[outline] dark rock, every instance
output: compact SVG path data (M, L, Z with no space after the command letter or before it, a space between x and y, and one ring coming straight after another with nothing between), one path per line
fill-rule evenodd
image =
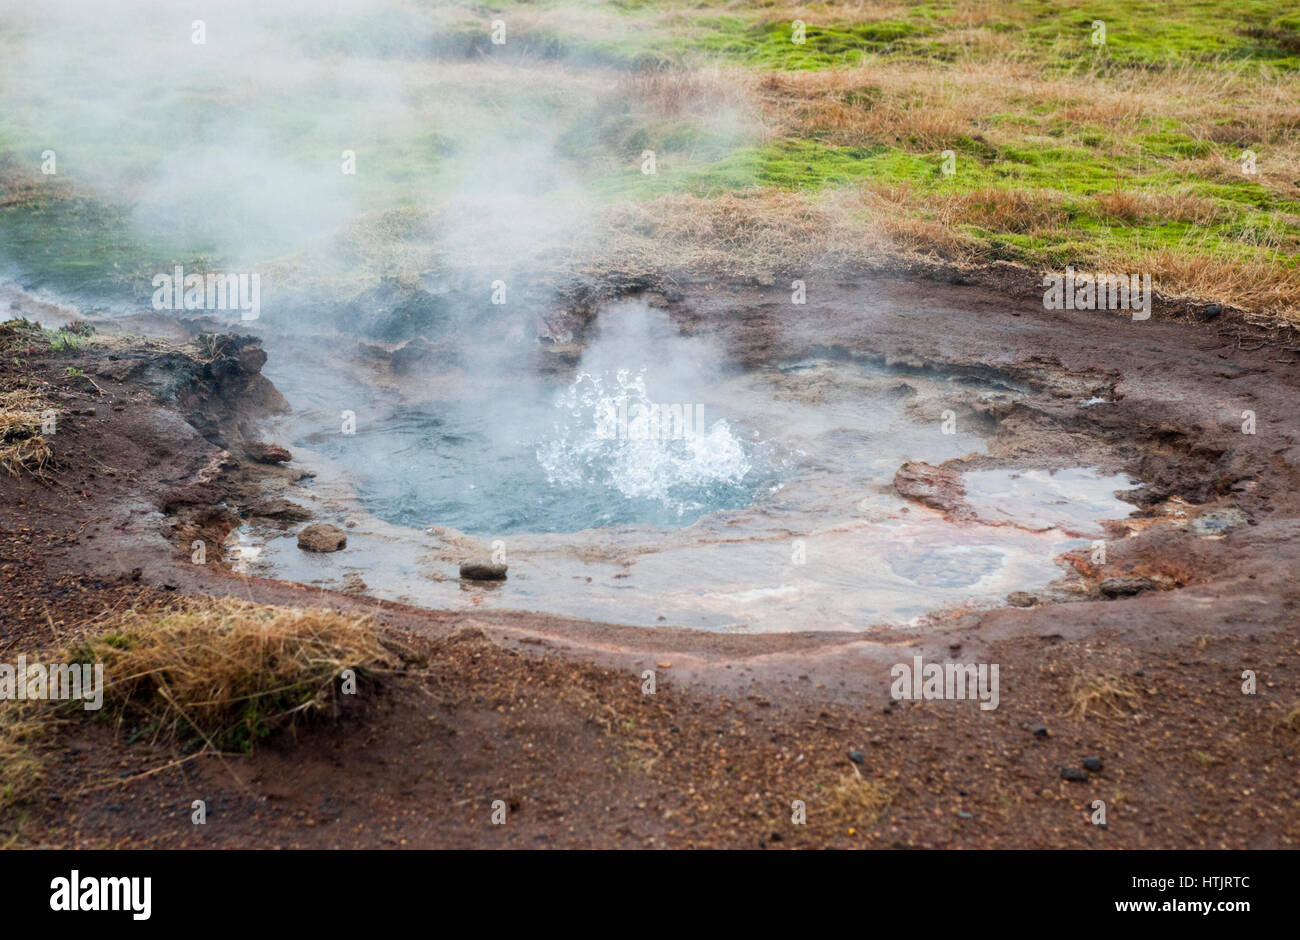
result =
M264 349L259 345L249 345L240 350L236 358L240 371L246 374L259 374L268 357Z
M1085 757L1082 762L1084 768L1089 771L1094 772L1100 772L1103 768L1102 760L1098 757Z
M1045 738L1049 737L1049 732L1045 725L1039 725L1031 726L1031 733L1036 737L1041 738Z
M318 523L305 527L298 535L298 546L305 550L317 552L333 552L343 549L347 545L346 535L342 529L332 525Z
M863 752L855 749L848 752L849 759L856 764L863 765L865 761L865 756Z
M494 563L489 561L472 561L463 563L459 567L459 574L461 578L472 580L506 580L507 565Z
M1084 771L1078 768L1068 767L1062 767L1060 773L1061 779L1073 782L1082 782L1087 781L1088 777Z
M345 305L341 316L355 321L358 317L362 320L361 331L366 336L388 342L399 342L419 335L438 336L448 328L450 321L450 306L446 299L434 295L416 286L403 284L395 278L385 278L376 286L364 292Z
M1126 576L1124 577L1113 577L1105 579L1099 585L1100 592L1105 596L1111 598L1134 596L1149 590L1157 589L1158 585L1152 579L1143 577Z

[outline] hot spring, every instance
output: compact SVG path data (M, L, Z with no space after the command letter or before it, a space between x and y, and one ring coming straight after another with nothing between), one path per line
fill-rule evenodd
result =
M1028 394L1011 380L888 368L829 353L741 368L707 338L683 334L662 312L629 302L604 310L572 367L538 373L488 351L407 382L370 382L358 371L320 382L291 352L273 354L266 370L296 409L276 432L290 443L298 463L313 470L296 495L323 520L348 525L349 549L329 556L301 552L289 531L244 526L235 537L257 548L244 554L243 569L334 587L359 578L371 593L420 604L529 609L619 623L744 631L861 630L874 625L918 623L941 612L1002 603L1009 591L1040 591L1065 573L1058 556L1103 535L1099 520L1125 518L1132 507L1116 497L1133 482L1089 467L970 469L961 480L977 519L958 523L896 494L893 475L909 459L934 464L984 451L990 428L980 409ZM507 582L487 585L459 581L457 562L495 552L511 566ZM337 415L355 415L355 427L340 430Z

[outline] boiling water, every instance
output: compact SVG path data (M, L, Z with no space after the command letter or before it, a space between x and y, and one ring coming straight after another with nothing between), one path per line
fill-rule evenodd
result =
M428 377L428 384L384 392L378 384L306 385L288 358L273 356L266 371L300 410L289 423L297 463L318 469L315 484L301 491L322 521L350 522L347 550L320 556L298 550L290 532L267 532L249 570L339 588L345 576L360 577L376 595L439 607L530 609L625 624L668 624L726 631L859 630L881 623L906 624L972 606L1000 605L1009 591L1039 591L1065 573L1058 557L1102 535L1098 520L1123 518L1132 508L1117 497L1132 481L1088 468L971 471L964 475L966 499L979 521L958 523L899 497L891 485L899 465L911 459L935 463L984 450L975 414L1025 393L1008 382L895 372L840 359L814 358L739 372L699 341L675 336L663 323L637 318L596 338L569 376L545 381L478 366ZM458 561L503 551L510 578L487 586L458 580ZM332 415L358 408L355 434L339 434Z

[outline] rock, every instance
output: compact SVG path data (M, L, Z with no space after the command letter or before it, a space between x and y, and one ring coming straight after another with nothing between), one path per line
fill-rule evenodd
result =
M855 749L848 752L849 759L856 764L863 765L865 761L865 756L863 752Z
M274 519L289 522L301 522L312 518L312 512L307 508L282 498L274 498L257 502L248 508L248 515L253 516Z
M1085 757L1082 762L1084 768L1089 771L1094 772L1100 772L1103 768L1102 760L1098 757Z
M489 561L473 561L462 563L459 568L460 578L472 580L506 580L507 565L494 563Z
M1049 732L1045 725L1035 725L1030 728L1031 733L1036 737L1043 738L1049 737Z
M1159 587L1151 578L1126 576L1103 579L1099 586L1100 591L1105 597L1113 598L1137 595L1145 591L1152 590Z
M255 441L249 441L244 444L244 453L251 459L258 462L271 464L289 462L292 458L290 452L282 446Z
M454 629L447 637L448 642L472 642L487 641L487 637L485 633L481 628L474 626L464 626ZM481 699L476 699L476 701L481 701Z
M346 535L342 529L332 525L318 523L305 527L298 535L298 546L305 550L317 552L333 552L343 549L347 545Z
M389 359L393 369L400 372L408 371L423 363L430 361L434 355L434 346L422 336L416 336L394 351Z
M965 819L972 819L974 814L964 811L958 811L956 814L958 818Z
M898 467L893 482L894 489L901 496L942 512L953 520L971 520L975 518L973 511L965 504L965 488L958 472L935 467L921 461L909 461Z
M1073 782L1085 782L1088 778L1087 774L1081 769L1070 767L1062 767L1060 773L1061 779Z
M239 369L246 374L258 374L267 361L267 354L260 345L250 345L241 349L236 357Z
M1208 510L1200 514L1189 523L1189 529L1197 535L1205 536L1221 534L1231 529L1249 523L1249 518L1246 513L1236 507L1229 507Z
M446 331L451 324L451 304L445 297L432 294L413 284L403 282L395 278L383 278L380 283L354 298L339 309L339 318L346 321L365 336L387 342L400 342L418 335L436 336Z
M1017 591L1006 594L1006 602L1012 606L1023 608L1031 607L1038 603L1038 599L1035 595L1025 592Z
M351 593L355 594L364 593L368 590L368 586L357 572L348 572L344 574L342 581L342 591L346 593Z

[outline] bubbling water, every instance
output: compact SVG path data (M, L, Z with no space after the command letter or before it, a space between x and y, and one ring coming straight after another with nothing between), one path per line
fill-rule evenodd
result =
M709 424L701 419L706 407L697 403L665 404L651 400L647 390L647 371L644 367L636 372L626 369L603 373L582 372L556 399L552 436L537 444L536 457L551 486L588 491L599 499L601 493L654 504L679 518L707 511L747 505L760 487L765 474L759 472L751 453L763 445L744 442L723 417Z

